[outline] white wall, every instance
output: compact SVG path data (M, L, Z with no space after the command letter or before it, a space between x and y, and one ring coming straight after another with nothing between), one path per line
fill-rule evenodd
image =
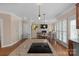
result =
M3 38L2 40L1 38L1 47L5 47L10 46L14 44L23 38L21 38L22 36L22 20L18 17L15 15L4 13L0 13L0 18L2 19L3 23L2 27L3 26L2 30L3 29L2 33L3 35L2 39Z
M15 43L20 40L22 39L22 20L19 18L13 15L11 17L11 40L14 44Z
M1 40L3 40L3 21L4 20L0 19L0 48L1 46Z
M27 20L29 21L23 21L22 24L23 28L22 26L23 31L22 29L23 34L23 38L31 38L31 21Z

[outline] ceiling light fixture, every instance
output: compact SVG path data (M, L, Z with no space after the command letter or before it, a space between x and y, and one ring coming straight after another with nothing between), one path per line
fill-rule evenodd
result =
M40 10L40 4L39 6L39 10L38 19L40 20L41 19Z
M43 14L44 18L44 24L45 22L45 15L47 14Z

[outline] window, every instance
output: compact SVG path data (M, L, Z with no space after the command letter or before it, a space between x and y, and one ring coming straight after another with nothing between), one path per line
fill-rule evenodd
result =
M78 38L76 26L76 19L72 19L70 22L70 39L74 41L78 42Z
M62 40L62 22L60 20L59 25L59 40Z
M62 33L63 38L63 42L67 43L67 20L63 20L63 22L62 26L63 24L62 29L63 35Z
M60 21L57 23L57 39L58 39L63 42L67 44L67 20L65 19Z
M58 22L57 25L57 39L59 39L58 27Z

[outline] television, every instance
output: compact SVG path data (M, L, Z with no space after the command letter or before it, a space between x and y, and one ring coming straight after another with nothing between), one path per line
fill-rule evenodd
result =
M46 24L40 24L40 28L43 29L47 29L48 27L48 25Z
M43 29L42 33L46 33L48 31L44 30Z

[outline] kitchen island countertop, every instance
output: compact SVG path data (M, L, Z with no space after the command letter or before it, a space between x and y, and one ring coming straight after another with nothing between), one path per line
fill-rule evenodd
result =
M52 52L53 52L53 48L50 43L49 43L47 39L27 39L29 40L24 40L26 41L19 46L13 51L8 55L11 56L53 56L53 53L27 53L30 48L31 44L34 43L48 43L49 46Z

